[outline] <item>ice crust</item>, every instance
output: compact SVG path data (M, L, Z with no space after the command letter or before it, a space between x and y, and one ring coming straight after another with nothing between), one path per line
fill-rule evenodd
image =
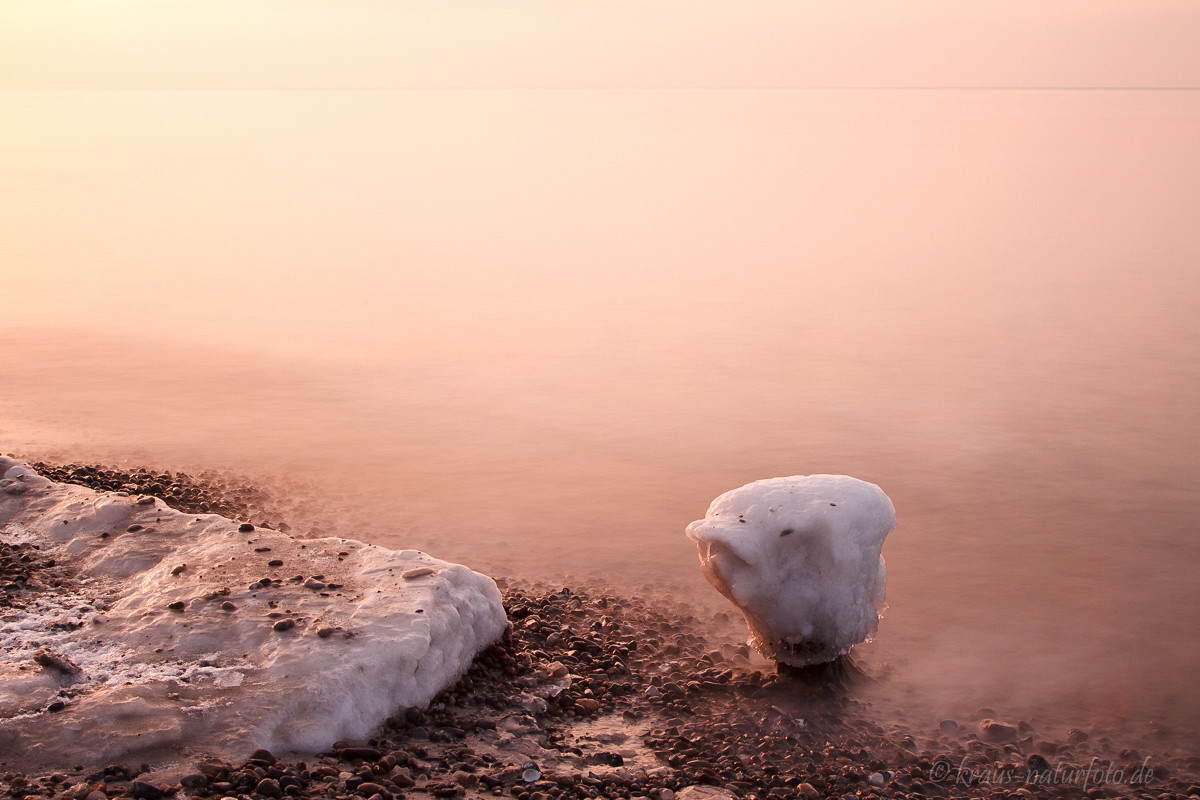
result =
M741 611L751 632L750 643L766 657L799 667L833 660L874 635L885 604L886 567L880 551L885 538L897 525L892 502L878 486L844 475L813 475L762 479L721 495L712 502L704 519L689 523L685 534L697 544L703 576Z
M499 592L491 578L413 550L394 551L347 539L297 539L268 529L238 532L238 523L216 515L184 514L153 500L52 483L19 462L0 457L0 542L29 544L56 560L62 586L30 591L25 606L0 609L0 752L43 764L105 763L129 755L164 752L240 755L260 746L279 751L320 751L340 739L363 739L400 707L423 706L464 672L477 652L498 639L508 625ZM38 650L66 657L82 670L71 676L33 661ZM294 627L280 632L273 627L279 620L294 620ZM67 703L57 714L45 710L55 700Z

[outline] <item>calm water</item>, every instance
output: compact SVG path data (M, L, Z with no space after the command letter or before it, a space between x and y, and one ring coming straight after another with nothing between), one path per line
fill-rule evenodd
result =
M600 580L622 591L668 591L703 619L725 603L704 584L682 530L717 493L764 476L843 471L880 484L894 500L902 524L887 542L890 608L877 641L861 650L884 698L910 719L964 714L984 706L1050 726L1125 721L1128 736L1165 724L1179 743L1195 737L1200 717L1200 581L1200 155L1200 92L461 92L0 93L0 414L0 449L32 457L118 461L181 469L227 468L285 488L293 525L420 549L497 574L573 581Z

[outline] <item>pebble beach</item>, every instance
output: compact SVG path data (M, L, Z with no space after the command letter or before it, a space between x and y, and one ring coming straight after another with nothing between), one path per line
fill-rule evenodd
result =
M856 690L870 678L855 667L852 656L821 667L777 671L735 640L711 641L711 627L672 606L589 586L561 587L497 577L510 627L501 640L482 651L463 677L423 708L399 708L371 738L339 742L321 753L247 752L243 761L160 753L146 763L86 766L86 753L75 763L34 767L18 754L0 753L0 791L10 798L135 799L187 797L269 800L281 797L380 800L508 796L523 800L607 797L694 800L790 798L926 798L1076 797L1200 798L1200 757L1146 742L1128 743L1082 727L1054 735L1025 720L1006 720L987 708L970 718L943 720L933 728L883 718ZM183 512L216 513L285 532L289 529L269 494L244 481L96 465L34 463L44 477L101 490L157 497ZM33 594L53 592L68 575L30 544L0 544L0 612L17 615Z

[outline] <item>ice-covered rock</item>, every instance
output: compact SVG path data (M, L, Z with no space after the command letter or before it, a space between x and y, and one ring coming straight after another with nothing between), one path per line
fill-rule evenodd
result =
M716 497L704 518L688 524L685 534L697 544L703 574L712 585L742 611L751 633L751 642L764 656L787 664L801 666L831 661L875 634L884 607L886 571L881 549L885 538L897 525L892 503L878 486L844 475L810 475L759 480Z
M0 543L50 566L30 574L24 589L10 589L11 600L0 605L0 753L41 764L101 762L164 751L242 755L259 746L278 751L321 751L338 739L363 739L400 707L425 705L465 670L477 652L499 638L508 624L498 589L490 578L416 551L394 551L346 539L300 539L266 529L239 531L239 523L219 516L181 513L153 500L52 483L17 461L0 458L0 484L26 486L23 492L0 491ZM79 668L77 675L54 667L54 658Z

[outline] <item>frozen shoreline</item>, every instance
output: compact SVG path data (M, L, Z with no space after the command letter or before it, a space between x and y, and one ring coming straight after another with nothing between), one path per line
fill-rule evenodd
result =
M0 458L0 542L43 560L48 574L14 579L0 623L0 748L41 763L72 760L97 763L177 749L228 756L257 747L313 751L328 748L336 739L366 737L399 706L422 706L465 671L478 651L496 641L508 625L496 585L490 578L416 551L393 551L347 539L299 539L220 516L179 512L153 496L105 492L48 481L23 463Z
M324 754L274 752L285 760L277 765L239 757L213 761L176 751L174 769L164 772L74 770L64 763L59 781L0 754L1 786L84 800L83 789L137 795L136 780L157 789L199 797L272 796L273 786L295 785L289 795L320 798L379 795L443 796L592 797L599 793L664 800L725 794L730 797L835 796L860 792L887 797L977 796L1023 788L1037 796L1082 797L1090 787L1107 796L1188 796L1200 770L1195 758L1123 747L1096 731L1080 731L1068 738L1025 725L987 724L980 716L929 729L883 720L857 696L854 672L773 676L734 645L713 646L699 621L625 598L501 582L512 633L480 655L460 681L426 707L396 707L381 726ZM1147 758L1157 777L1145 784L1117 784L1113 777L1131 778ZM524 763L536 763L538 779L524 781Z

